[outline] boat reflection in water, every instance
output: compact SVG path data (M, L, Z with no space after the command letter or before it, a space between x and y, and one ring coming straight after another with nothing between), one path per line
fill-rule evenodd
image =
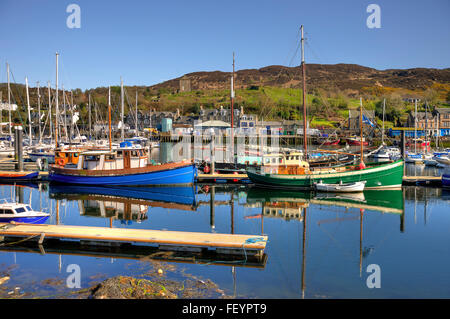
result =
M323 223L327 223L346 220L359 220L360 224L359 229L359 271L360 277L362 276L363 260L370 252L371 248L365 248L363 244L363 219L365 210L374 211L379 211L383 213L391 213L400 215L400 231L404 233L404 196L402 190L365 191L360 193L321 193L278 190L276 192L261 188L254 187L248 191L247 200L247 204L253 207L260 205L263 212L259 215L246 216L247 219L252 218L261 218L261 227L263 233L263 220L265 217L274 218L282 218L286 220L296 219L303 223L302 235L301 276L301 297L305 299L306 287L306 265L307 254L306 250L308 237L307 230L309 223L307 208L311 206L339 206L347 208L359 208L359 214L347 217L328 219L322 220L317 223L319 227Z
M49 190L50 198L58 199L79 200L80 215L101 217L118 219L129 224L133 221L140 222L148 218L147 211L149 207L155 207L170 208L184 210L196 210L195 190L195 186L159 187L100 187L82 186L66 185L62 186L58 185L50 185Z

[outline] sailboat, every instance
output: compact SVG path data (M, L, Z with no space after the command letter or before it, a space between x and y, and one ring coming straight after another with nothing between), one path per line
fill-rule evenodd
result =
M314 189L315 183L321 182L327 184L350 183L365 181L365 189L385 189L400 188L402 184L404 160L391 161L380 164L373 164L366 166L363 161L363 146L361 142L361 147L360 164L356 166L333 167L318 170L310 167L308 161L303 161L302 165L292 167L285 165L274 169L272 166L269 171L263 166L260 171L247 168L247 174L250 180L260 187L271 188L280 188L300 190L309 189ZM303 25L301 27L302 60L303 92L304 152L306 160L307 158L306 105L306 80L305 71ZM363 141L362 134L362 98L360 101L360 130L361 132L360 141Z

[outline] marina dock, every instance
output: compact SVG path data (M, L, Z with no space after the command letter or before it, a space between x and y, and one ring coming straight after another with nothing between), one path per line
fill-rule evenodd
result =
M37 224L22 224L0 223L0 236L6 241L28 239L38 239L38 244L43 245L46 240L63 240L80 241L82 245L119 246L122 244L141 244L158 247L161 250L188 251L191 252L214 251L218 254L239 255L262 257L268 238L267 236L211 233L154 230L81 226Z

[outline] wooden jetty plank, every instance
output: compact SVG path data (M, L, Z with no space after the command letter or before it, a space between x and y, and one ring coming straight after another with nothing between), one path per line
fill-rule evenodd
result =
M174 231L116 228L112 228L85 226L53 225L43 224L14 224L0 223L0 236L16 236L21 237L40 236L46 238L50 238L80 240L110 242L130 242L166 245L215 248L236 249L255 250L260 252L265 249L266 244L268 237L264 236L232 234L209 233Z

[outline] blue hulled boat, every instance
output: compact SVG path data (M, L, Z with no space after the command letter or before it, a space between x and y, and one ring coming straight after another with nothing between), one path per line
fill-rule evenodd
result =
M49 174L49 178L51 182L71 184L91 185L100 186L130 186L163 185L193 185L197 170L195 164L189 161L174 162L161 164L155 163L148 163L148 159L143 149L130 148L130 149L121 148L114 151L91 151L81 152L76 164L69 163L64 165L57 164L50 167Z
M28 204L18 203L13 203L5 202L0 204L0 223L8 223L12 221L19 223L36 223L43 224L49 218L50 214L42 212L34 211Z

